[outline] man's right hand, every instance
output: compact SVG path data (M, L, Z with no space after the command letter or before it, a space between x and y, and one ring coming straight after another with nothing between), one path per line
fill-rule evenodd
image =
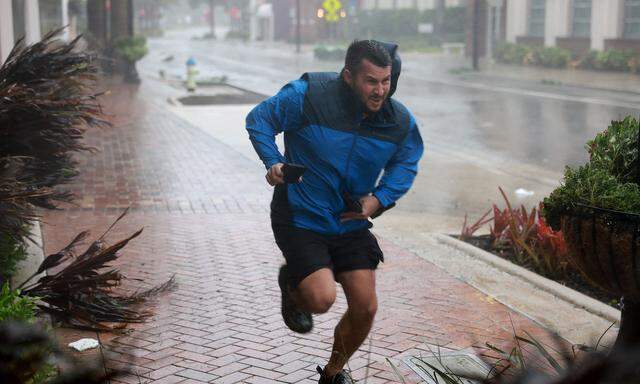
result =
M270 168L266 175L266 179L268 183L272 186L274 186L278 184L283 184L284 182L282 169L283 163L276 163Z

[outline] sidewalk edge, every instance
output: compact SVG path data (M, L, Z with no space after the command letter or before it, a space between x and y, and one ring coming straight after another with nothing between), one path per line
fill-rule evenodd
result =
M438 242L452 247L472 257L480 260L510 274L518 277L527 281L538 288L554 295L559 298L579 307L595 315L603 318L611 322L619 323L621 314L620 311L585 295L568 287L562 285L503 259L484 250L478 248L472 245L444 234L434 233L434 237Z

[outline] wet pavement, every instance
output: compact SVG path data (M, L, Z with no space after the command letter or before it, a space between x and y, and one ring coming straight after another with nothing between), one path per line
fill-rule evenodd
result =
M129 383L312 383L316 381L315 365L324 363L329 356L332 331L346 305L342 292L332 311L316 318L316 331L305 336L291 333L281 322L276 274L282 258L272 239L267 212L271 191L264 181L263 169L257 162L173 113L162 103L172 88L147 78L139 90L113 83L106 86L113 91L104 103L114 122L114 128L89 130L86 143L101 149L98 154L80 154L80 176L68 187L78 195L78 205L45 214L44 241L47 254L58 250L83 229L91 229L94 235L101 234L126 206L133 209L108 238L115 241L143 227L142 235L126 247L115 264L128 278L122 290L131 291L160 283L175 274L178 284L177 289L162 296L154 308L156 314L149 322L132 326L128 335L100 334L106 366L133 368L135 374L114 382ZM505 347L511 339L512 325L546 341L546 332L533 322L383 237L381 241L387 260L380 270L378 292L381 306L370 338L349 363L355 379L368 383L398 382L385 358L390 358L413 383L419 379L400 362L405 356L429 353L426 344L439 344L452 349L461 349L489 341ZM239 113L231 107L228 114Z

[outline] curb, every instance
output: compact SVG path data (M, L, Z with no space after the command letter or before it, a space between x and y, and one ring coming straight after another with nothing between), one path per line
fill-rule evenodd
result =
M619 323L621 312L599 301L585 295L575 290L548 279L479 248L467 243L447 235L435 233L434 236L438 242L452 247L470 256L489 264L498 269L518 277L527 281L536 287L589 312L595 315L603 318L611 322Z
M12 287L17 287L34 273L37 271L44 259L44 255L43 238L41 224L39 220L35 220L31 226L30 231L30 236L35 242L35 244L29 240L26 241L26 258L18 263L15 275L12 277L11 282ZM36 280L44 274L42 274L34 277L31 281L38 281Z

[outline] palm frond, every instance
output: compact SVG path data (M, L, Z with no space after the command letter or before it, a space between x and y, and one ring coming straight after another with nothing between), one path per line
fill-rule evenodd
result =
M130 236L111 245L107 245L104 240L104 235L90 244L86 250L78 255L75 251L79 244L88 237L88 232L83 232L78 235L62 250L45 258L38 270L39 272L57 270L29 285L23 284L23 294L38 298L48 305L41 305L40 309L50 314L59 321L79 328L97 330L111 330L122 327L128 323L143 322L153 314L150 310L138 308L138 304L174 287L175 283L174 277L161 284L146 290L127 295L117 294L112 289L120 285L125 278L117 269L109 265L120 256L120 251L131 241L143 233L141 229ZM116 221L122 220L123 214ZM107 323L117 323L112 325Z

